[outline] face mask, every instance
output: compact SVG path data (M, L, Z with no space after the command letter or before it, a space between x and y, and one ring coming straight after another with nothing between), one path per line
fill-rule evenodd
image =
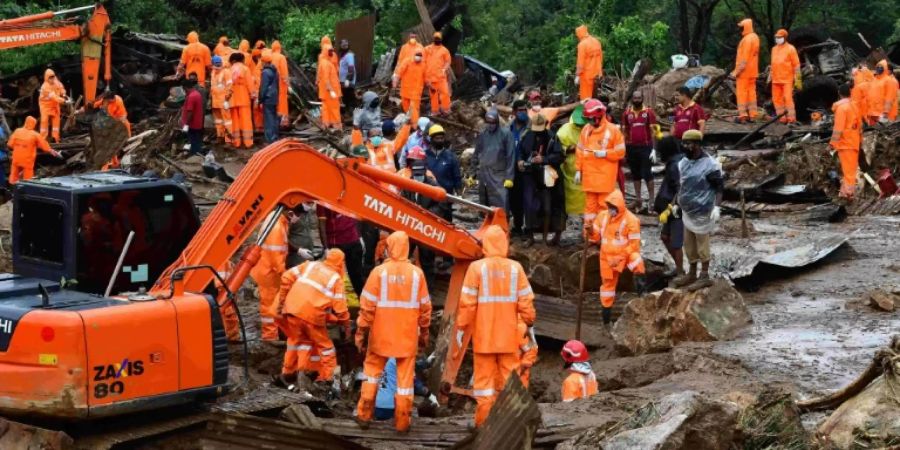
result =
M431 143L433 148L438 149L444 149L446 146L448 144L444 141L432 141Z
M333 56L334 55L334 51L333 50L329 50L328 53L329 56Z
M408 44L415 45L417 41L416 40L415 38L410 38L408 42L410 43Z
M434 43L434 45L439 46L443 45L441 40L435 40Z
M884 71L883 67L882 66L878 66L874 71L875 74L877 75L881 75Z
M417 55L414 57L414 61L419 62L421 62L423 58L422 57L422 56Z
M602 113L601 115L593 119L594 126L599 126L602 122L604 118L604 116Z
M635 109L641 109L642 107L642 100L640 101L634 101L632 102Z
M780 45L784 43L785 41L786 40L782 37L776 37L775 40L776 44Z
M487 129L488 131L493 133L494 132L498 129L498 123L488 123L487 125Z
M380 104L380 100L379 98L375 98L370 102L369 107L372 109L378 108Z
M529 118L527 112L523 111L520 111L516 113L516 121L522 123L523 123L527 122Z
M531 106L532 111L536 112L540 112L542 108L543 107L539 104L535 104Z
M370 142L375 146L380 146L383 140L383 137L381 136L374 136L370 138Z
M610 206L609 209L611 215L613 216L617 216L618 214L618 209Z
M344 55L350 50L348 49L343 49L343 48L339 50L340 55Z

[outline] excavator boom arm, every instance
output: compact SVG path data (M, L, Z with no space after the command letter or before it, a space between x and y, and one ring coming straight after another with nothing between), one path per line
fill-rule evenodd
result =
M370 222L384 229L405 231L413 240L463 261L471 261L481 257L481 248L476 237L383 187L359 170L363 165L356 159L335 160L320 153L308 145L294 140L281 140L256 153L243 169L177 261L165 271L154 287L158 294L167 294L170 287L172 272L179 267L201 265L219 267L232 256L271 210L280 204L291 209L304 201L311 200L340 213ZM191 271L184 274L183 287L185 291L200 292L213 280L209 271ZM488 221L495 220L506 221L502 214L490 215Z

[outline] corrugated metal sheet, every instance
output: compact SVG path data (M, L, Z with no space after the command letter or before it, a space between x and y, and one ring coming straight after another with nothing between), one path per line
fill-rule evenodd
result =
M332 434L325 431L313 429L287 422L241 414L217 414L208 421L206 430L201 436L201 443L211 448L248 449L294 449L298 448L327 450L334 449L364 450L366 447Z
M357 84L364 84L371 80L373 63L374 31L376 20L374 14L344 21L337 23L335 32L336 40L336 46L343 39L347 39L350 43L350 48L354 52L357 72Z
M474 436L458 443L453 449L475 449L479 450L502 449L526 449L531 447L538 428L541 424L541 415L540 410L528 391L524 388L518 376L510 376L504 388L491 410L489 417Z

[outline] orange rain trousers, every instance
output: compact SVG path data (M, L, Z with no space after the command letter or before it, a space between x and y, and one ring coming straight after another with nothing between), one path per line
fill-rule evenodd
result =
M409 429L414 393L415 356L402 358L396 358L397 370L397 390L395 396L395 429L399 431L405 431ZM362 384L360 398L357 408L357 415L360 420L367 422L372 420L377 392L381 376L388 357L379 355L370 350L365 357L364 370L365 378Z
M226 144L231 144L232 142L231 134L233 129L231 113L228 111L221 108L213 108L212 112L216 129L217 138L223 139Z
M231 106L230 111L232 126L232 134L233 138L232 143L235 148L240 148L242 143L247 148L253 147L253 127L251 107L249 104L245 106Z
M284 318L287 328L292 332L288 335L287 348L283 362L282 373L287 374L299 371L318 371L317 381L330 381L334 370L337 366L334 344L330 338L326 327L312 324L296 316L286 314ZM316 365L315 352L321 358Z
M432 83L429 90L431 105L431 114L441 113L450 111L451 101L451 94L449 84L447 80L442 80L437 82Z
M784 123L791 123L796 122L796 111L793 96L793 83L772 83L772 100L776 111L776 115L779 115L787 109L787 114L779 120Z
M855 193L857 182L857 175L859 164L859 149L838 149L837 153L842 171L842 180L840 192L840 196L848 198L852 198Z
M740 77L736 79L736 92L739 117L754 119L757 115L757 103L756 82L756 78L742 78Z
M327 128L341 129L340 98L332 98L328 96L320 99L322 103L321 114L322 125Z
M480 427L487 418L493 405L504 386L509 375L518 368L519 360L519 355L515 353L474 353L474 389L473 394L477 403L475 414L475 426Z

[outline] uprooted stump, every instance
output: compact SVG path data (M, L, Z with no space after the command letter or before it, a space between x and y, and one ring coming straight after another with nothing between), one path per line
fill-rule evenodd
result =
M808 449L809 437L802 423L799 409L794 403L790 392L776 388L764 391L756 397L752 404L742 409L738 417L738 432L735 438L735 442L740 444L737 448L754 449L770 448L791 449Z
M751 323L752 319L741 295L725 280L717 278L710 287L691 291L672 289L667 289L634 299L628 303L621 318L614 325L612 335L619 353L625 355L638 355L669 350L679 342L727 340L733 338L740 329Z
M843 389L825 398L797 403L801 410L815 410L824 407L840 405L819 427L818 434L823 444L841 448L878 448L900 445L900 336L894 336L890 347L879 351L870 365L858 379Z
M696 391L687 391L666 396L658 402L652 402L642 407L626 420L608 428L593 428L559 445L557 449L571 450L594 449L601 448L605 450L646 449L716 449L729 448L733 439L737 422L738 408L735 404L723 401L711 400Z

